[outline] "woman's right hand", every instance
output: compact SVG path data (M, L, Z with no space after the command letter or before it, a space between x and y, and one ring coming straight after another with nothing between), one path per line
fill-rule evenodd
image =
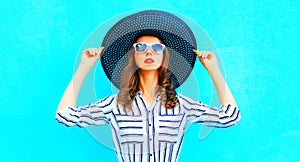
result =
M101 47L99 48L89 48L84 50L81 57L80 64L75 73L67 88L64 93L62 98L61 99L57 109L56 114L62 110L70 106L76 106L77 97L81 86L85 78L91 67L95 64L98 59L104 48L105 47Z
M104 48L105 47L102 47L98 48L90 48L86 49L82 52L81 61L80 63L83 65L88 67L89 68L93 67L96 62L101 54Z

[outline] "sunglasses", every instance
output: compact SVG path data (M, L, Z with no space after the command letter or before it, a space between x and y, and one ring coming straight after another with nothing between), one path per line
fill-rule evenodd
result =
M137 43L134 43L133 46L135 50L136 53L145 53L150 45L151 49L151 51L154 53L158 54L162 54L165 47L165 45L163 44L157 43L149 44L141 42Z

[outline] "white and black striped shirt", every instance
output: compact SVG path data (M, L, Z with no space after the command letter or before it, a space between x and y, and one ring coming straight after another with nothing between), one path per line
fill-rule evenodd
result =
M166 161L176 162L180 151L184 133L185 126L187 122L194 122L203 124L214 127L229 127L236 124L241 118L240 112L237 107L229 105L221 105L221 108L215 108L196 101L177 92L179 103L174 109L167 109L162 105L160 103L160 96L158 92L157 98L151 105L147 105L140 90L133 102L133 111L127 114L117 107L117 94L109 96L95 103L80 107L69 107L60 111L56 116L56 119L60 122L68 126L76 125L80 127L84 127L90 125L100 125L109 123L112 128L112 133L114 141L114 145L118 159L120 162L168 162Z

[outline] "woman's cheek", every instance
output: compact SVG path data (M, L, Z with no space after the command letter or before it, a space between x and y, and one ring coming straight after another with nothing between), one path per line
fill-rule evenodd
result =
M156 59L159 65L162 65L163 60L164 59L160 57Z
M136 55L134 57L136 65L140 68L143 64L143 61L142 60L144 59Z

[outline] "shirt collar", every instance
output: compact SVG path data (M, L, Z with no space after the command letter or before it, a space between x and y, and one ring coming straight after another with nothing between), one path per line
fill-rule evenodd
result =
M140 96L142 96L142 91L140 90L136 93ZM156 98L160 97L160 92L157 92L156 97Z

